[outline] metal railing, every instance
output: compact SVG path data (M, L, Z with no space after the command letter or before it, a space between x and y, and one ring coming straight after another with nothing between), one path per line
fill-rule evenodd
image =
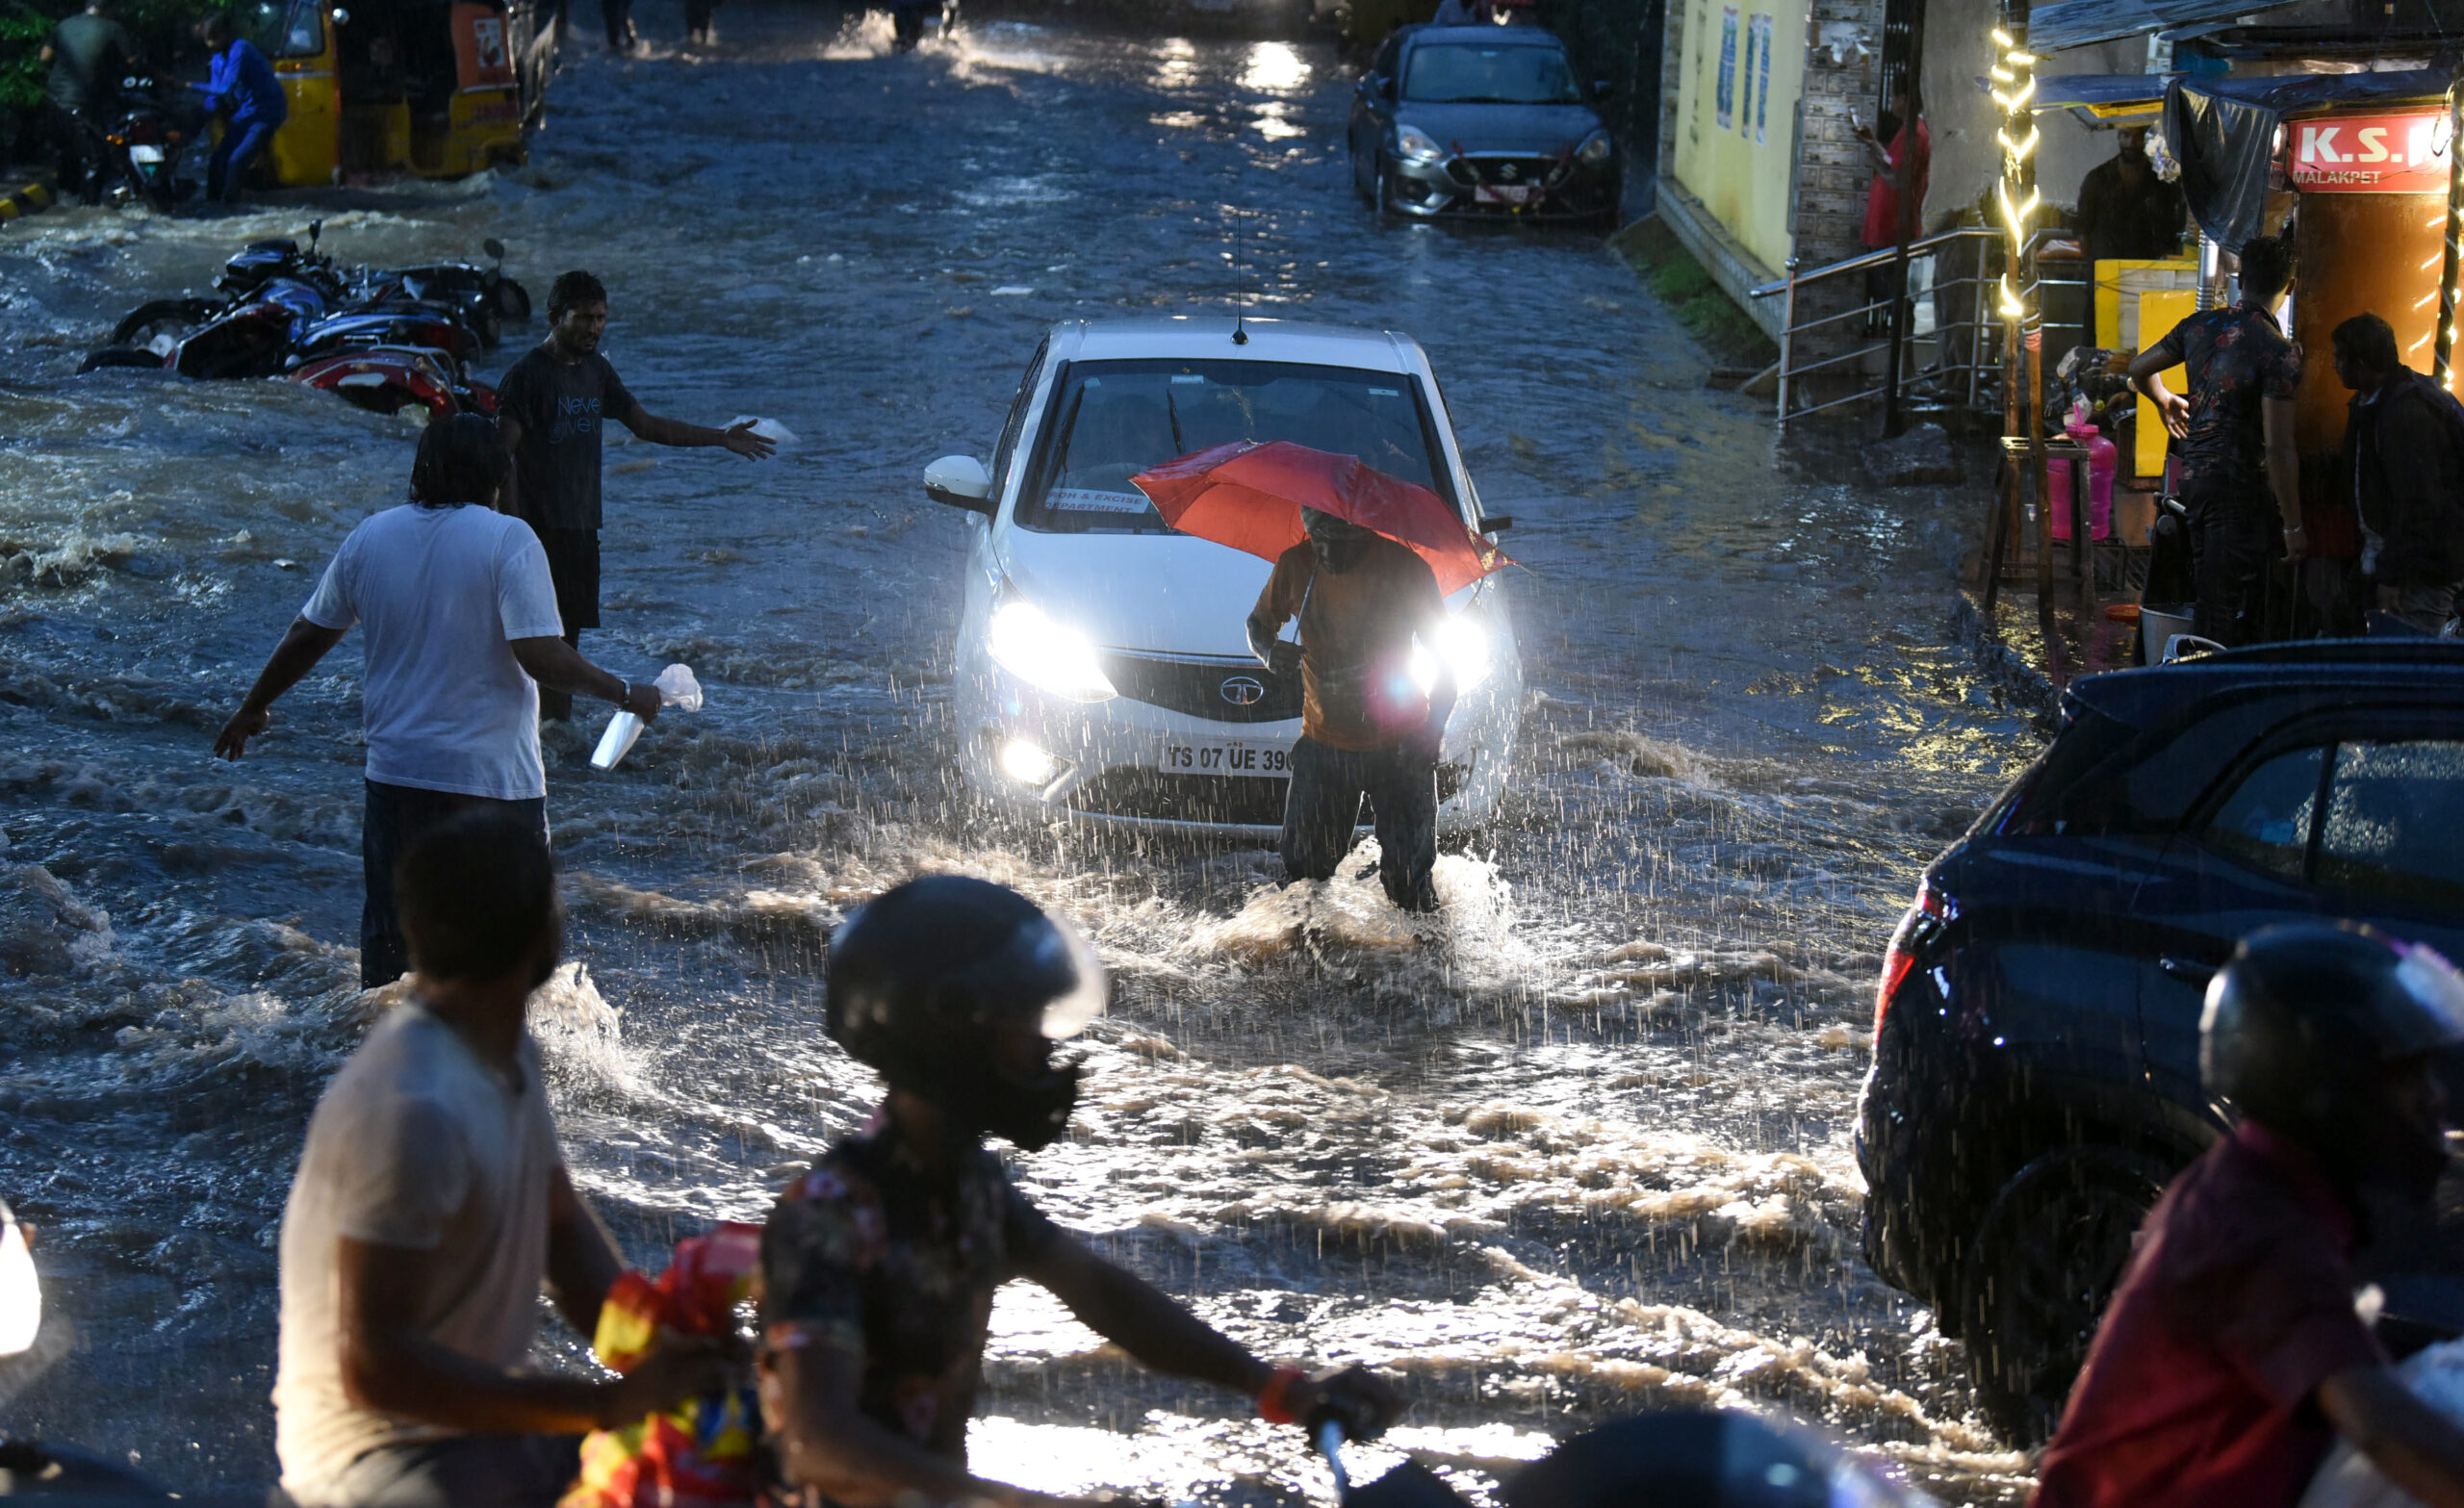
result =
M1777 390L1778 422L1889 394L1890 294L1845 309L1800 319L1800 294L1829 280L1891 265L1898 249L1883 247L1806 271L1796 256L1788 259L1784 277L1749 289L1751 298L1784 297ZM1910 243L1910 267L1925 264L1927 287L1909 297L1932 296L1938 309L1964 307L1964 312L1923 335L1908 330L1898 370L1910 375L1901 384L1927 386L1940 398L1982 413L1999 412L2002 361L2000 324L1989 293L1998 284L2004 243L2001 233L1989 226L1958 227ZM1879 336L1835 353L1799 362L1802 336L1854 319L1869 331L1879 318L1886 328ZM1871 385L1792 408L1792 399L1802 398L1807 376L1838 368L1878 373ZM1942 277L1947 252L1973 247L1974 268ZM1918 348L1931 344L1933 360L1919 363Z

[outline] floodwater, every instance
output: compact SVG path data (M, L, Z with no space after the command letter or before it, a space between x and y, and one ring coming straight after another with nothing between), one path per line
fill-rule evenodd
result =
M587 728L552 747L550 807L574 915L570 970L539 1006L570 1163L638 1261L713 1217L758 1218L782 1180L867 1113L873 1083L820 1035L819 947L846 907L914 872L955 868L1009 882L1081 921L1117 975L1073 1137L1019 1166L1043 1207L1268 1355L1397 1367L1417 1403L1392 1440L1477 1492L1555 1436L1654 1403L1715 1401L1819 1422L1960 1500L2013 1495L2025 1469L1971 1420L1954 1348L1858 1263L1851 1126L1879 954L1920 869L2035 747L2025 717L2000 707L1950 626L1972 492L1861 487L1853 446L1774 451L1763 404L1702 387L1710 362L1593 235L1379 226L1350 194L1342 137L1350 82L1326 44L1137 38L996 21L894 58L883 17L736 4L709 50L679 50L677 17L651 10L652 53L625 63L576 38L528 167L469 181L292 196L219 221L71 210L10 226L0 252L0 1191L44 1228L48 1367L0 1380L0 1425L105 1449L189 1489L270 1481L276 1220L307 1111L372 1010L355 992L359 780L355 639L279 703L276 729L235 768L209 758L209 741L350 525L401 496L417 427L284 385L73 372L79 354L137 300L203 284L235 243L324 217L327 245L347 262L472 255L493 234L538 298L560 268L588 265L615 291L608 353L650 409L705 422L763 415L796 436L771 464L621 443L607 452L606 625L584 649L627 676L689 662L709 689L706 710L661 722L612 775L586 768ZM1488 509L1516 516L1513 612L1532 690L1503 814L1441 858L1444 927L1417 937L1367 880L1278 892L1272 854L1237 843L1157 843L987 819L953 782L947 709L962 527L917 485L933 456L988 450L1040 328L1056 319L1222 310L1238 295L1261 314L1405 329L1430 349ZM1232 1398L1139 1376L1035 1290L1003 1295L976 1465L1027 1485L1243 1503L1324 1502L1323 1470ZM514 326L491 374L545 331Z

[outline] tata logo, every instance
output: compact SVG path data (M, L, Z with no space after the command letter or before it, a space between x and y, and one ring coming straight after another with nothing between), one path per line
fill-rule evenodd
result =
M1254 677L1237 676L1226 679L1219 685L1219 694L1225 702L1237 706L1249 706L1261 702L1266 694L1266 686Z

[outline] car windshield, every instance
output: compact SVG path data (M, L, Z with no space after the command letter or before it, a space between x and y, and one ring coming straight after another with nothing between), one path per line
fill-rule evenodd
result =
M1527 45L1482 45L1453 42L1417 46L1410 55L1402 90L1404 99L1428 103L1558 104L1578 102L1579 98L1565 57L1553 47Z
M1164 533L1169 529L1130 477L1164 462L1234 441L1287 441L1359 458L1375 469L1452 498L1427 412L1413 378L1401 374L1306 365L1232 360L1074 362L1063 373L1038 465L1019 499L1014 519L1024 527L1050 532Z

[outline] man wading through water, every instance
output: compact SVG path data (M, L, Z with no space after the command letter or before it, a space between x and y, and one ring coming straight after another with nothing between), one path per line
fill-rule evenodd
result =
M1329 880L1351 845L1364 795L1373 805L1381 882L1389 898L1405 911L1431 912L1439 905L1432 881L1436 848L1436 767L1440 742L1456 695L1452 673L1433 651L1446 614L1434 572L1417 553L1393 540L1322 511L1300 509L1309 539L1284 551L1246 624L1251 648L1270 671L1290 675L1293 647L1276 639L1284 624L1298 616L1304 700L1304 733L1293 748L1281 856L1291 880ZM1424 689L1411 673L1415 636L1436 665L1434 684Z
M776 447L753 430L750 420L721 431L652 415L631 396L599 347L608 321L607 292L595 275L578 270L559 275L549 294L550 337L509 368L499 387L499 422L504 447L515 459L515 484L504 507L534 528L546 551L566 642L578 648L580 630L599 626L600 565L599 531L602 525L602 425L606 419L621 422L640 439L678 447L723 447L749 459L768 458ZM543 721L570 718L571 694L544 687L539 709Z
M366 895L360 933L362 984L370 989L396 982L412 960L392 893L395 866L419 836L463 811L491 808L546 834L545 780L537 728L537 703L548 688L595 695L654 721L662 703L656 685L626 682L583 659L559 626L548 561L530 528L498 511L509 466L490 420L458 414L434 421L420 438L407 504L378 512L353 528L214 747L217 754L236 761L270 723L270 707L357 624L365 626L366 667L361 695L367 754L363 850Z
M1265 1363L1047 1218L1018 1189L984 1138L993 1135L1031 1154L1061 1136L1077 1096L1078 1064L1051 1061L1051 1047L1103 1010L1104 973L1087 943L1014 892L981 880L938 875L906 882L868 904L833 936L827 976L828 1035L885 1078L888 1094L870 1126L838 1141L781 1196L762 1233L758 1293L761 1406L785 1505L972 1504L972 1508L1043 1508L1065 1501L971 1475L965 1458L994 1290L1014 1276L1040 1282L1087 1325L1151 1368L1242 1393L1270 1423L1339 1422L1352 1439L1373 1438L1398 1412L1401 1400L1380 1377L1357 1367L1318 1378Z

